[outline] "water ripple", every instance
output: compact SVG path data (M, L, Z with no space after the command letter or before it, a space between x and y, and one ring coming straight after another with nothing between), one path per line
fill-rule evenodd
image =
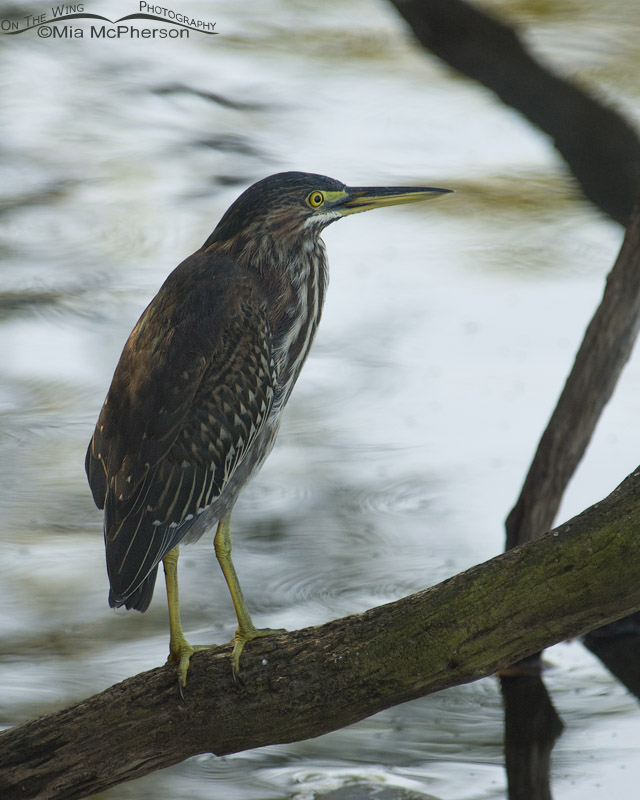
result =
M386 514L426 515L431 510L438 495L433 483L424 478L408 477L385 482L380 484L367 486L354 493L351 500L354 510Z

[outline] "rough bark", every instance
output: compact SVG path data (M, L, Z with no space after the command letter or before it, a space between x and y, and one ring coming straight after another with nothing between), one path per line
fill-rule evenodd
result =
M462 0L390 0L409 25L420 43L452 67L488 87L506 104L523 114L533 124L552 138L554 145L573 173L587 198L615 220L626 226L640 190L640 138L628 122L614 110L585 90L560 77L533 57L512 28Z
M194 655L183 699L180 695L173 666L161 667L129 679L88 700L0 735L0 794L1 798L81 798L206 751L219 755L312 737L346 726L390 706L482 677L553 644L640 609L640 582L636 579L640 553L640 471L629 477L609 497L542 538L509 551L425 591L369 611L312 628L255 641L243 653L243 686L235 687L231 678L227 646Z

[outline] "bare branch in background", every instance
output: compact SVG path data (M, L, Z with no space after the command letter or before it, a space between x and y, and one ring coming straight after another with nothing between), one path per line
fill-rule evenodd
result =
M613 219L626 226L640 191L640 137L623 117L589 92L560 77L533 57L512 28L462 0L390 0L410 26L420 43L450 66L494 91L503 102L521 113L538 128L548 134L578 181L586 197Z
M640 327L640 208L633 216L616 262L608 278L602 300L589 325L562 393L540 442L519 498L506 523L508 547L528 541L545 532L552 525L566 488L586 449L602 412L612 394L633 347Z

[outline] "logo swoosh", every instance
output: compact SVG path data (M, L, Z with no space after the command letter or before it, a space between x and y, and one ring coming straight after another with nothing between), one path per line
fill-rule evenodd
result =
M154 15L138 13L127 15L116 20L111 20L108 18L100 15L87 13L75 13L61 16L35 24L20 30L3 31L2 35L17 35L39 27L43 25L50 26L62 21L74 19L95 19L104 21L114 25L124 21L136 19L143 19L157 21L166 24L176 25L182 28L207 35L218 35L217 30L209 31L202 28L193 27L177 21Z

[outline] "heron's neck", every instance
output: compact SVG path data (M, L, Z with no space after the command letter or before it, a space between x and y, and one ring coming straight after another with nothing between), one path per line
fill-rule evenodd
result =
M292 244L286 237L273 235L269 232L264 232L260 237L254 235L214 244L222 253L236 261L245 269L257 277L267 299L267 313L272 333L278 380L280 388L276 395L276 401L282 404L286 402L309 352L321 315L328 279L328 266L324 242L318 235L303 237Z
M280 387L276 401L285 404L309 352L321 316L328 280L328 266L324 242L319 238L305 241L301 246L279 255L278 286L276 292L279 307L273 317L272 327L277 370Z

